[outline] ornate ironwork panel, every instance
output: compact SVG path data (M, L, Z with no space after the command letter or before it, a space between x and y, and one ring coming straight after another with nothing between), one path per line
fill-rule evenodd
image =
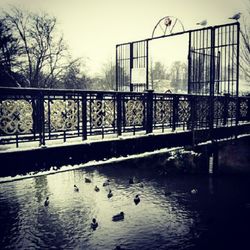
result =
M7 100L9 99L2 101L0 104L0 129L1 133L6 134L12 135L13 134L18 134L31 133L33 128L33 116L32 118L33 110L31 101L23 100L25 99L15 100Z
M97 128L110 127L114 126L114 125L115 104L113 100L101 100L95 99L97 100L91 100L91 112L88 112L90 116L91 124L91 128Z
M125 117L126 125L129 126L139 125L143 125L144 117L144 105L142 100L126 100L124 104L125 104Z
M189 101L187 100L179 100L178 107L178 121L181 122L185 122L183 123L187 122L190 118L191 114L191 106Z
M53 100L49 99L44 102L45 106L44 113L45 111L45 122L46 124L50 124L50 128L49 126L50 131L61 131L72 130L77 129L78 119L78 110L77 101L75 100Z
M206 98L200 98L202 99L197 99L196 108L196 117L197 123L203 124L207 124L209 120L209 100Z
M223 102L217 99L214 101L214 118L217 119L223 119L224 110L224 106Z
M157 123L163 124L164 123L170 123L171 118L173 110L173 104L171 100L158 100L156 101L155 102L155 106L154 111L155 109L154 116L154 122Z
M247 100L241 100L240 103L240 114L241 118L246 118L248 113L248 104Z
M236 118L236 101L231 100L230 102L229 100L228 107L228 117L231 118Z

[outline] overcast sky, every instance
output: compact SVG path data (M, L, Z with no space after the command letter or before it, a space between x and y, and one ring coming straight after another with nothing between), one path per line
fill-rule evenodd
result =
M74 57L81 56L87 58L88 67L92 72L100 70L101 64L115 58L115 45L119 43L141 39L150 37L153 29L159 19L165 16L175 16L181 20L186 30L191 29L196 27L196 22L207 19L209 25L213 25L226 23L230 21L228 17L239 11L244 13L247 0L143 0L46 0L0 0L0 8L5 9L11 4L18 7L23 7L30 10L43 10L56 17L59 24L59 29L61 29Z

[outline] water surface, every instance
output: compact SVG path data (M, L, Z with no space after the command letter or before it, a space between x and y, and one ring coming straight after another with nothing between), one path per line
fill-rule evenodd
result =
M140 168L125 164L121 166L113 164L113 165L87 169L80 169L51 175L47 175L0 184L0 237L1 249L113 249L118 245L125 249L250 249L248 240L250 229L250 180L246 177L219 177L180 175L161 176L156 168L146 167ZM125 212L125 220L118 222L113 222L111 217L121 211ZM99 224L97 230L93 231L90 226L92 218L96 218ZM133 201L136 194L140 194L141 202L136 206ZM46 196L49 196L50 203L48 207L43 206ZM110 187L101 186L106 179L110 179ZM130 185L128 180L136 176L136 184ZM111 199L106 198L109 188L114 194ZM199 191L195 196L189 193L194 187ZM84 183L84 177L90 178L92 183ZM96 184L100 188L100 192L93 191ZM79 192L74 191L74 184L79 187ZM143 187L139 184L143 182Z

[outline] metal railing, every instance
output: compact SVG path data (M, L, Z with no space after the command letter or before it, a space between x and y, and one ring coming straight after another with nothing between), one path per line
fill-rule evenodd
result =
M102 138L109 134L115 134L118 136L128 132L135 134L139 131L145 131L145 133L151 133L155 131L159 131L163 132L167 129L174 131L178 128L185 130L192 130L205 128L212 129L219 127L231 126L238 125L238 122L250 121L250 113L249 109L250 101L250 97L235 97L227 95L223 96L205 96L184 94L154 93L153 91L139 92L92 91L70 90L34 89L12 88L0 88L0 144L5 144L16 143L17 148L20 142L35 141L39 141L41 145L45 145L46 141L60 139L65 142L68 138L80 137L85 140L92 135L100 135Z

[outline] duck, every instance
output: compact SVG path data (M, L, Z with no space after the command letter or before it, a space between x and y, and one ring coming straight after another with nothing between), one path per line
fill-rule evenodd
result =
M112 191L110 189L109 192L107 196L109 198L111 198L113 195Z
M85 177L85 183L91 183L91 180L90 179Z
M112 221L117 221L124 220L124 212L120 212L119 214L115 215L112 217Z
M92 219L91 228L94 230L96 230L98 226L98 224L95 218Z
M44 206L48 206L49 204L49 197L46 197L46 199L44 203Z
M170 191L165 191L165 196L168 196L172 194Z
M132 178L129 179L129 184L134 184L134 179Z
M137 206L140 202L140 198L138 194L137 194L134 199L135 206L136 204Z
M197 194L198 192L199 191L195 188L191 190L191 194Z
M75 185L74 186L74 190L75 192L79 192L79 188Z
M94 190L97 192L101 191L100 190L100 188L96 186L95 186Z
M139 183L138 187L139 186L141 188L145 187L144 186L143 183Z
M108 178L103 184L103 186L108 186L110 184L110 180Z

